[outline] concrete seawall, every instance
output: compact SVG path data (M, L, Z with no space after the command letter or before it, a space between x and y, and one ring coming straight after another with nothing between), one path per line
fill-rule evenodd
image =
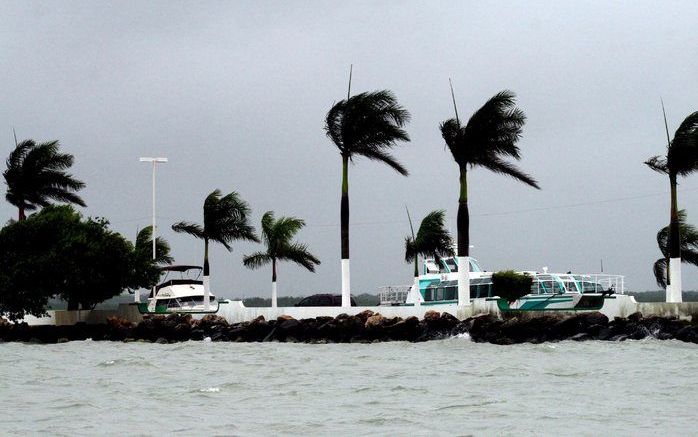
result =
M486 299L474 299L471 305L463 306L452 304L437 305L403 306L351 307L350 308L334 307L245 307L240 300L221 305L218 315L224 318L230 323L249 322L262 315L266 320L274 320L280 316L287 315L299 320L323 316L328 317L335 317L341 314L356 315L368 310L379 313L388 318L397 317L406 318L412 316L422 319L428 310L450 314L461 320L480 314L489 314L499 317L500 313L495 301ZM613 299L607 299L601 312L611 319L615 317L626 317L636 312L640 312L645 316L677 317L682 319L693 320L698 314L698 302L678 303L650 302L636 302L632 296L618 295ZM47 317L38 318L29 316L23 320L30 325L49 325L64 326L84 322L88 324L98 324L105 323L109 317L118 317L136 323L144 319L134 304L122 304L115 310L49 311ZM540 317L553 314L564 315L574 315L575 311L536 311L519 314L526 317ZM204 315L196 315L195 318L200 318Z

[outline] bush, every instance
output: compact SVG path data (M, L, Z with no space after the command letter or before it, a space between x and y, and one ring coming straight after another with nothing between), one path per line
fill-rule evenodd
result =
M510 303L531 292L531 289L533 278L528 275L518 273L512 270L505 271L497 272L492 275L493 295L506 299Z

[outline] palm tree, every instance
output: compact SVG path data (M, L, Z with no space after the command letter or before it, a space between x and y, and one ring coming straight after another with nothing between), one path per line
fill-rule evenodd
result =
M667 280L667 289L666 298L667 302L682 302L681 273L681 242L677 194L677 177L686 176L698 170L698 111L691 114L683 121L675 133L674 138L670 139L666 114L662 103L667 141L667 156L654 156L644 163L652 169L669 176L670 190L671 194L670 219L668 238L668 260L669 274Z
M232 251L231 243L236 240L243 240L260 242L248 220L251 211L247 203L235 192L222 196L221 191L216 189L206 197L203 208L204 225L188 222L180 222L173 225L172 229L176 232L186 233L204 240L204 269L203 273L204 291L204 302L206 310L208 310L210 295L209 242L217 242L223 245L228 251Z
M403 128L410 118L409 112L397 103L396 98L389 90L382 91L366 92L352 96L333 105L326 115L325 133L339 150L342 160L341 229L342 307L350 306L349 224L348 171L348 164L356 157L361 156L387 164L399 173L406 176L408 172L388 151L402 141L409 142L409 136Z
M429 213L422 221L416 236L412 231L412 236L405 239L405 260L407 263L414 262L414 282L412 292L419 293L419 286L418 279L419 273L418 264L419 256L428 257L434 257L437 262L440 257L453 256L453 242L450 234L445 226L445 210L436 210ZM416 302L419 302L419 296L417 296Z
M305 221L294 217L281 217L275 220L273 211L268 211L262 216L261 227L262 238L267 248L265 252L257 252L243 258L243 262L246 267L253 269L272 263L272 295L271 306L277 308L277 261L287 260L292 261L312 272L316 271L315 266L320 264L319 260L309 252L306 245L292 241L293 237L305 226Z
M678 222L680 233L680 243L682 257L681 258L682 262L698 266L698 229L692 225L686 223L686 215L685 210L678 210ZM670 225L661 229L657 235L657 242L660 250L664 257L659 259L654 263L654 274L658 285L663 288L667 288L667 277L666 272L670 257L669 244Z
M42 143L37 143L33 140L26 140L18 144L6 160L6 169L3 174L7 186L6 201L18 208L18 217L20 221L26 219L26 212L35 210L40 207L48 206L53 201L75 204L85 207L85 203L76 193L86 185L66 172L73 164L75 158L71 155L59 152L59 141L53 141Z
M460 193L457 220L458 294L458 304L462 305L469 302L470 295L469 276L469 221L467 179L468 168L479 166L494 172L510 176L535 188L539 188L536 181L513 164L504 159L509 157L520 161L520 153L517 143L520 138L525 120L524 112L515 107L515 94L510 91L502 91L494 96L472 115L465 126L461 126L456 109L456 117L441 123L440 129L445 142L460 170Z
M174 260L170 253L170 247L167 241L161 237L156 237L156 256L154 261L152 257L152 226L147 226L138 232L134 247L134 283L131 288L134 289L135 295L139 294L138 289L142 287L151 287L155 285L160 275L160 268L166 265L170 265ZM136 303L140 299L136 297Z

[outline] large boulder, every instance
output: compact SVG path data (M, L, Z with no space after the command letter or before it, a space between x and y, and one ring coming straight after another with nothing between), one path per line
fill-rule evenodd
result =
M369 316L364 323L364 327L368 329L378 329L382 327L386 323L386 319L379 313L377 313Z

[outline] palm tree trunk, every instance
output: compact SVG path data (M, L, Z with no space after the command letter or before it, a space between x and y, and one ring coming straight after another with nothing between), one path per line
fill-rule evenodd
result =
M681 248L680 233L678 215L677 188L676 175L670 174L671 204L669 235L669 259L667 280L666 297L666 302L682 302L681 260Z
M277 297L278 299L277 290L277 278L276 263L276 259L272 257L272 288L271 307L273 308L277 308Z
M22 221L26 219L25 209L23 206L19 206L21 207L18 207L18 221Z
M210 280L209 257L209 240L205 237L204 242L205 246L203 278L204 294L204 310L209 312L210 306Z
M342 281L342 307L350 307L350 277L349 232L349 208L348 185L348 156L342 156L342 183L341 206L341 259Z
M467 196L467 168L464 166L460 168L460 188L459 205L457 219L457 234L458 246L457 250L458 264L458 305L465 305L470 303L469 262L469 216Z

